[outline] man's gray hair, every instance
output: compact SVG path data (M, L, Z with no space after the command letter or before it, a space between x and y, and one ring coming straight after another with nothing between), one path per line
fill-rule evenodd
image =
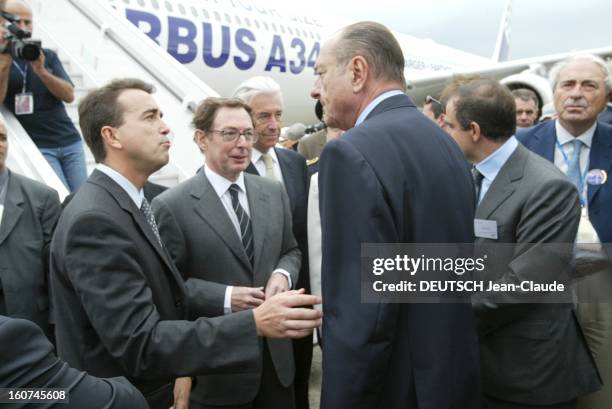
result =
M405 62L402 50L397 40L388 28L379 23L366 21L355 23L344 28L340 32L336 49L336 60L338 65L346 65L351 58L359 55L366 59L373 74L374 78L399 83L404 90L406 86L404 75L404 68Z
M612 92L612 73L610 67L601 57L590 54L577 54L555 64L551 69L549 73L549 81L554 92L558 82L560 72L569 64L576 61L588 61L598 65L604 75L604 83L606 88L606 92L608 93Z
M244 81L237 87L232 96L240 99L248 104L249 104L253 97L261 94L278 96L281 100L281 104L283 103L280 85L270 77L264 76L254 76Z

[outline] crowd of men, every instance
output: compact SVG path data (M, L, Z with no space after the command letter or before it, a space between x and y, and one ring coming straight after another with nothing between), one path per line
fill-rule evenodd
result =
M64 159L50 159L52 151L83 150L62 125L52 134L41 128L40 121L64 121L63 101L71 100L71 85L54 53L46 50L31 64L0 54L0 91L46 157L73 192L61 206L56 191L7 169L8 140L5 126L0 129L0 387L67 388L71 400L66 407L247 409L309 409L308 385L313 352L312 333L316 328L323 358L321 409L499 408L608 409L612 400L612 301L592 294L612 294L610 262L612 235L612 127L606 123L612 86L610 67L598 57L583 54L562 61L551 70L555 114L552 120L538 122L542 103L530 89L510 90L495 81L479 78L455 79L438 98L428 97L421 111L405 93L404 56L392 33L379 23L361 22L345 27L324 43L315 66L316 77L311 93L327 126L312 145L305 141L299 152L278 147L283 113L283 90L269 77L252 77L239 84L231 98L207 98L197 107L192 122L196 147L202 154L202 166L192 178L168 189L147 180L169 160L169 131L151 85L137 79L118 79L92 91L79 102L79 127L98 165L86 181L72 176ZM478 295L463 303L362 303L362 243L515 243L515 252L498 256L498 284L543 279L544 272L564 269L564 257L546 252L546 245L578 243L571 265L580 270L579 244L602 243L598 263L573 283L573 296L565 302L539 303ZM31 28L32 13L18 0L8 0L3 9L20 16L25 29ZM15 111L25 103L36 113Z

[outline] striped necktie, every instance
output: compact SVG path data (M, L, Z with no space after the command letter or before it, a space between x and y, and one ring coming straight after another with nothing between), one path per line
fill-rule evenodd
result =
M240 226L241 236L241 240L248 258L253 267L254 257L253 237L252 228L249 216L241 205L238 199L238 195L240 188L237 184L232 184L229 188L232 202L232 206L236 214Z

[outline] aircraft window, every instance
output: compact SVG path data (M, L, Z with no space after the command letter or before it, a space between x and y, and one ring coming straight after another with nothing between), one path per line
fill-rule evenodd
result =
M151 0L152 7L156 10L159 10L159 5L158 0Z
M140 7L145 7L145 3L144 0L138 0L138 3Z
M216 20L220 22L221 20L219 13L216 11L214 11L214 16Z
M286 33L285 28L285 27L281 25L279 26L282 34L285 34Z
M130 0L124 0L124 3L129 5Z
M260 24L259 24L258 20L254 20L254 24L258 30L260 28Z
M167 2L166 0L165 5L167 12L172 13L173 11L173 9L171 4L168 0Z
M241 18L240 20L239 16L235 16L236 23L239 25L242 25Z
M179 3L178 6L179 10L182 15L185 15L186 13L185 6L184 8L183 4Z
M226 13L225 16L225 20L226 18L227 23L231 24L232 21L230 15Z
M206 20L210 19L210 16L207 10L203 9L202 8L203 17L204 15L205 19L208 19Z
M192 6L191 8L191 12L194 17L198 17L198 13L196 8Z
M248 17L245 17L245 22L247 27L251 27L251 23Z
M287 29L290 35L293 35L293 31L291 27L287 27Z
M268 26L267 22L264 21L263 24L263 28L264 26L265 30L269 30L269 26Z
M271 23L272 28L274 32L277 32L277 28L275 24L273 23Z

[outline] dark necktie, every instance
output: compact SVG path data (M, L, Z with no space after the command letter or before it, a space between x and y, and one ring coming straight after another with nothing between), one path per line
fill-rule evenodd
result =
M145 216L147 222L150 226L158 241L161 246L161 240L154 216L149 203L144 197L140 209Z
M472 177L474 182L475 190L476 206L478 205L482 183L484 176L479 172L475 166L471 168Z
M232 202L232 206L236 214L240 226L241 238L244 248L251 265L253 265L254 258L253 235L249 216L241 205L238 199L239 187L237 184L232 184L229 189Z

